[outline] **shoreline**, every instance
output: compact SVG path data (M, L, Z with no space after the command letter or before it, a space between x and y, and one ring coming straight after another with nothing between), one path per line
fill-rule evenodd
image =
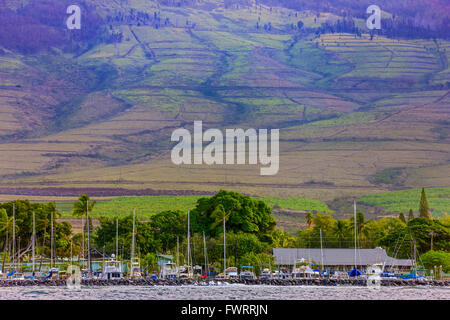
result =
M259 285L284 286L355 286L364 287L368 286L366 279L280 279L256 280L244 280L238 279L230 280L203 280L181 279L172 279L168 280L158 279L143 279L133 280L123 279L121 280L81 280L81 285L86 286L184 286L188 285L195 286L210 286L230 284L239 284L256 286ZM450 280L426 280L404 279L388 280L382 279L379 285L389 287L413 287L417 286L440 287L450 287ZM66 280L0 280L0 287L58 287L67 286ZM211 281L215 282L211 285Z

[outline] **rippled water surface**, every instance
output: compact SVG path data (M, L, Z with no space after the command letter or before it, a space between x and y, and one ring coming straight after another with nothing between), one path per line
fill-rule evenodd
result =
M412 287L383 287L379 288L357 287L335 287L301 286L282 287L276 286L261 286L229 285L227 286L209 286L205 287L197 286L168 286L150 287L139 286L91 287L83 287L79 289L69 289L65 287L22 287L0 288L0 300L16 300L20 299L47 300L100 300L121 299L138 300L156 300L160 299L179 300L199 300L220 299L227 300L240 299L289 300L337 300L341 299L350 300L376 300L380 299L395 300L425 300L429 299L436 300L450 300L450 288Z

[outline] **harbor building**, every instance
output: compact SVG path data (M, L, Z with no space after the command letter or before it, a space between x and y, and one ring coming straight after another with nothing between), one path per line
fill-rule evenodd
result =
M283 267L291 269L296 265L305 264L314 264L318 266L322 265L325 270L329 272L340 271L349 271L355 268L355 263L358 269L364 269L368 266L379 264L384 264L386 270L408 271L414 266L414 261L409 259L398 259L388 256L385 249L379 247L372 249L356 249L356 262L355 259L355 249L349 248L344 249L338 248L274 248L273 253L275 260L274 264L279 268Z

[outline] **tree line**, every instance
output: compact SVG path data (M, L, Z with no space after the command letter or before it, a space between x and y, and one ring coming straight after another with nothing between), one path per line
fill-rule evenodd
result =
M305 228L298 231L295 236L278 229L270 207L262 201L238 193L222 190L213 196L199 199L195 207L190 212L190 230L191 260L194 264L203 265L205 261L205 242L208 263L220 271L223 265L223 227L225 222L226 234L227 266L253 265L258 273L264 267L273 266L272 248L320 248L321 244L325 248L354 248L355 228L358 248L384 247L390 256L397 258L413 258L414 251L427 267L439 263L444 265L444 270L450 271L449 255L450 249L450 216L432 218L424 189L420 201L419 216L415 216L411 209L407 218L402 212L396 217L385 217L377 219L367 220L362 212L356 213L356 222L352 219L336 219L330 214L309 212L305 218ZM13 207L15 214L16 233L15 243L16 253L15 260L29 261L31 254L32 218L33 211L36 217L36 237L38 260L50 256L51 232L51 222L53 221L55 257L87 257L87 230L89 226L92 257L101 258L109 257L118 250L120 259L130 259L131 250L133 215L100 218L98 227L94 228L91 219L87 220L87 210L92 211L95 206L95 201L91 201L87 195L82 195L73 205L73 215L84 218L83 232L73 234L72 225L67 222L58 223L56 218L60 217L54 202L43 204L21 200L0 204L0 244L2 248L2 258L3 262L12 260L12 219ZM141 259L145 268L150 271L158 267L156 254L168 254L178 258L181 265L187 262L187 212L172 210L155 214L145 221L136 220L136 253Z

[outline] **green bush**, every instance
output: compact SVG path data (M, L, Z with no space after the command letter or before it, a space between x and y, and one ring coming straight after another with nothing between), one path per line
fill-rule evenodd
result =
M420 256L420 260L423 265L426 269L434 269L435 265L438 269L441 264L443 272L448 273L450 272L450 254L449 252L441 251L429 251L424 254Z

